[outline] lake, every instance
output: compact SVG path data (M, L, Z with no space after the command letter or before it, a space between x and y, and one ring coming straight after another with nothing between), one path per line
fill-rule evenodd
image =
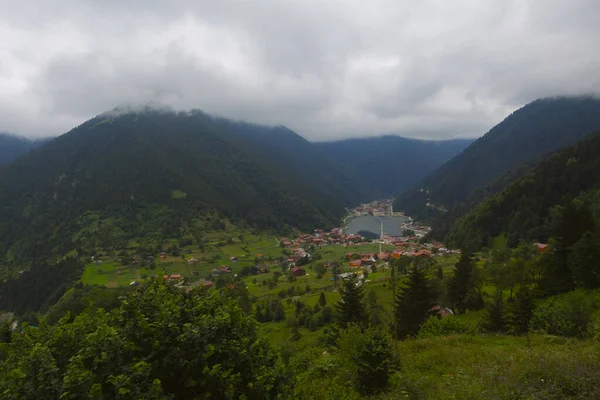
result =
M371 232L379 237L380 233L380 221L384 222L383 223L384 234L391 236L398 237L403 236L403 228L400 226L408 220L406 217L394 216L372 216L364 215L361 216L350 218L346 221L347 225L343 232L348 233L356 234L362 231L366 231Z

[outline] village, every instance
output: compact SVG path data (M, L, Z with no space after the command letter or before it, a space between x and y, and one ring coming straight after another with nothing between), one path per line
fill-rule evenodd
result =
M375 252L346 252L345 259L347 268L355 268L368 267L382 261L382 265L385 269L388 259L398 259L403 256L428 258L450 254L458 254L459 250L450 250L444 247L442 243L434 241L422 243L421 239L430 231L430 227L418 224L406 217L408 221L401 225L405 232L411 236L392 236L384 234L375 240L370 240L358 234L345 233L343 229L338 227L326 232L317 228L313 233L300 234L297 238L291 239L284 237L279 239L281 247L291 250L289 256L285 261L295 275L302 275L307 272L296 265L299 261L311 257L306 249L328 246L362 246L372 244L379 244L379 250ZM387 199L374 201L366 204L362 204L349 211L349 215L345 219L363 215L378 216L393 216L392 205L392 200ZM388 248L393 245L394 250L383 250L384 247ZM404 216L401 212L395 216Z

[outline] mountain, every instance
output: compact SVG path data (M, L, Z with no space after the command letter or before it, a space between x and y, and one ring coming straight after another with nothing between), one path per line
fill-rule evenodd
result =
M600 219L600 130L582 140L575 145L552 155L500 192L486 199L476 207L454 223L446 237L446 242L453 247L465 247L476 248L486 245L489 239L504 233L512 244L516 244L518 240L529 240L546 241L552 234L552 229L556 222L556 217L562 210L577 207L573 214L586 213L580 209L584 206L589 210L593 218ZM577 224L584 225L585 221Z
M471 143L473 139L462 139L438 141L430 141L411 139L389 135L383 137L351 139L339 141L316 143L331 159L348 166L350 172L360 184L368 200L393 197L409 189L451 158L458 154Z
M311 153L311 144L289 129L236 123L209 116L199 111L179 113L146 109L140 112L110 112L92 119L0 169L0 270L13 270L34 260L47 259L49 255L60 257L73 251L86 252L96 247L122 248L129 239L140 238L153 243L172 237L187 235L203 227L195 222L216 213L240 224L262 230L288 230L295 227L305 230L336 225L345 207L358 201L358 194L347 190L336 183L342 172L325 160L312 164L319 152Z
M396 209L405 211L414 216L426 216L437 210L446 211L463 203L476 191L495 181L502 175L524 163L535 163L548 154L575 143L589 133L600 128L600 100L593 97L557 97L536 100L513 113L482 137L474 142L459 155L450 160L426 178L418 185L398 198L394 205ZM496 183L496 191L504 187ZM509 183L510 179L504 179L504 184Z
M32 140L22 137L10 134L0 133L0 165L5 164L28 152L32 149L42 144L46 139L38 140Z

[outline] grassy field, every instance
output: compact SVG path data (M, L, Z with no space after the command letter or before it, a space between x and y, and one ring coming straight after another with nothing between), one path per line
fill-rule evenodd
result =
M181 248L181 257L168 256L162 259L155 255L156 268L152 270L146 267L137 267L133 265L122 266L118 261L119 256L104 256L102 264L87 263L82 279L83 284L97 284L109 287L116 287L128 285L135 280L139 281L156 274L180 274L188 278L207 277L213 268L217 268L222 265L227 265L237 274L244 266L254 266L258 257L266 263L271 263L271 259L277 259L283 256L283 249L279 247L277 238L269 236L257 236L246 232L224 236L222 233L215 232L206 234L207 243L203 251L196 246L186 246ZM189 265L188 261L193 258L199 261L196 265ZM138 243L131 243L130 254L137 247ZM176 241L169 241L164 244L165 248L176 243ZM231 256L237 257L237 262L229 262Z

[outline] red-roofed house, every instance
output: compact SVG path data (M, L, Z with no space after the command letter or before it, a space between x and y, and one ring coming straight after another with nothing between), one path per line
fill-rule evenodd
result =
M413 255L416 257L424 257L429 258L431 257L431 253L429 251L425 250L420 250L422 251L418 251Z
M361 267L362 262L359 258L359 260L351 260L349 264L351 268Z
M213 286L213 282L211 281L204 281L203 283L203 287L208 288L214 287Z
M543 253L549 249L549 248L548 244L536 243L533 244L535 245L538 250L539 253Z
M304 269L300 267L295 267L291 269L291 271L292 275L297 277L300 276L304 276L306 273Z
M391 257L395 259L399 259L402 255L404 253L400 252L402 251L396 250L392 252Z
M389 257L389 253L385 252L381 253L378 254L378 259L381 260L387 260Z

